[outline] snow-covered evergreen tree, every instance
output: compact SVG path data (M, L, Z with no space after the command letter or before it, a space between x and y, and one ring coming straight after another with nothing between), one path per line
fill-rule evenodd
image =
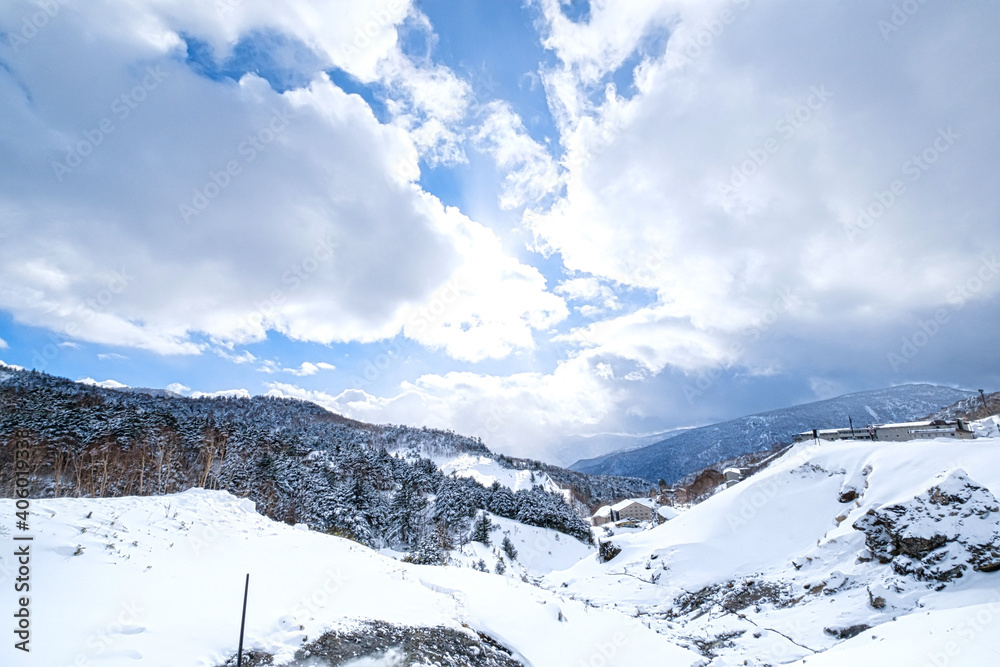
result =
M486 512L481 512L477 518L472 527L471 539L487 546L491 545L490 531L492 527L492 523L489 518Z
M501 547L503 551L511 561L516 560L517 555L517 551L513 543L510 539L508 535L505 535L503 539Z

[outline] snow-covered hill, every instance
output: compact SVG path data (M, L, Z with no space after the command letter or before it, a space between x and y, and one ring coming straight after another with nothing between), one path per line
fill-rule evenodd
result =
M495 458L473 453L461 453L453 456L437 455L430 458L445 475L454 474L459 477L471 478L488 488L496 482L514 491L523 489L528 491L535 486L540 486L547 491L560 494L563 490L544 472L503 467Z
M640 665L654 655L662 664L695 665L700 658L622 613L590 607L510 578L467 569L409 565L392 560L354 542L279 523L255 513L252 503L220 491L193 490L170 496L103 499L54 499L33 501L30 604L33 634L29 661L7 640L0 645L0 665L220 666L236 652L245 572L251 575L245 646L250 650L275 656L279 665L533 665L551 667L589 665ZM6 549L0 557L0 589L10 592L15 563ZM14 517L14 501L1 500L0 514ZM354 659L369 655L371 662L351 662L342 655L349 648ZM3 601L9 619L10 595Z
M549 574L543 585L601 606L617 608L637 616L676 642L702 651L714 666L781 664L801 659L805 665L979 665L995 663L1000 652L1000 509L994 494L1000 494L1000 438L963 441L801 443L760 474L725 490L652 531L612 538L619 553L605 563L594 554L566 571Z
M738 418L730 421L689 430L657 443L592 459L577 461L569 469L596 475L624 475L656 481L662 478L671 483L690 473L723 460L744 454L768 449L779 443L791 443L793 435L809 429L847 426L849 416L856 425L905 421L920 418L974 395L974 392L923 384L909 384L883 389L854 393L826 400Z

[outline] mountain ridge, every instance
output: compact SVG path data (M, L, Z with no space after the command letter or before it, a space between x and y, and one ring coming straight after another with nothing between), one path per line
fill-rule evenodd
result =
M792 442L792 436L808 429L846 426L850 416L859 427L874 420L880 422L903 421L921 418L975 395L975 392L928 384L908 384L847 394L829 399L749 415L685 431L662 441L631 450L610 453L596 458L578 460L569 466L570 470L591 474L632 476L652 480L662 479L671 483L688 474L718 461Z

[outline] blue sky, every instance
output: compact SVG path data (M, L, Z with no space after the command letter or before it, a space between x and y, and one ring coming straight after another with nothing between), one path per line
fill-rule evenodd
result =
M0 10L0 361L68 377L172 389L186 395L227 391L300 397L358 419L443 427L478 436L500 451L571 462L559 444L572 435L656 432L908 381L996 390L1000 228L995 197L998 87L996 9L992 3L927 4L900 16L891 2L794 3L637 1L304 2L65 2L45 12L26 0Z

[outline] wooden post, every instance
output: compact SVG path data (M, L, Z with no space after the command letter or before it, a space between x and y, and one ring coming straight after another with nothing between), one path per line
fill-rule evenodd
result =
M242 667L244 633L246 616L246 611L248 595L249 577L249 572L246 576L244 596L242 612L238 651L238 658L237 667Z

